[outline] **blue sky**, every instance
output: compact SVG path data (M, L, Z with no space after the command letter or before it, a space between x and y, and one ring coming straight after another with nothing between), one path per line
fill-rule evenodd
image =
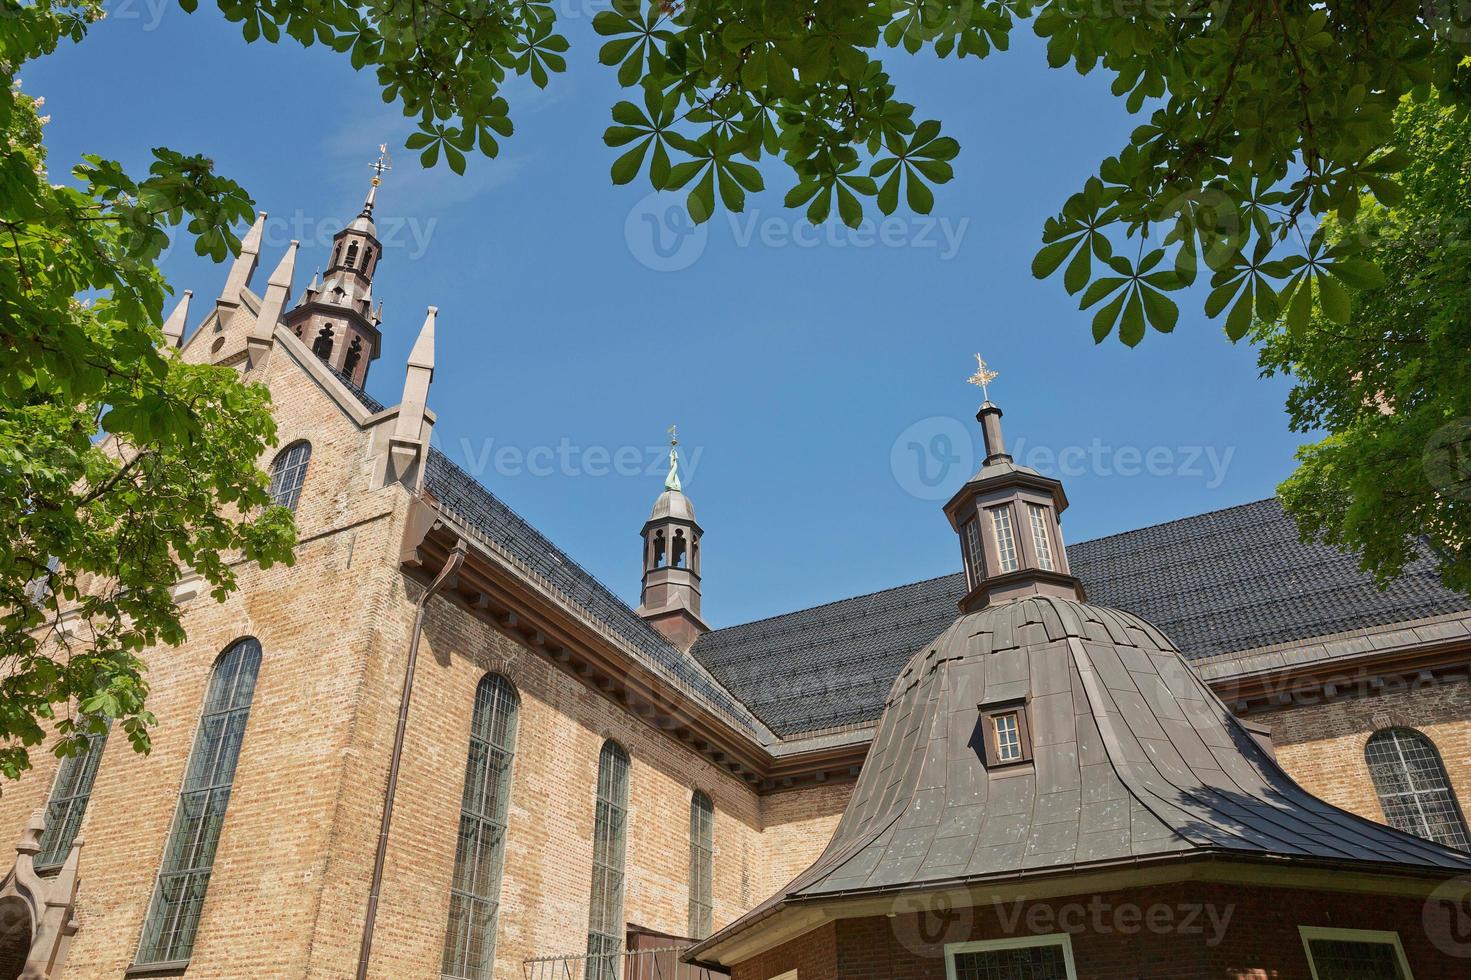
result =
M1055 281L1037 282L1028 272L1043 221L1138 124L1107 91L1107 79L1047 69L1040 44L1023 27L1009 52L962 64L891 52L887 60L901 93L963 144L955 181L940 188L932 217L905 216L857 234L837 226L812 229L780 206L789 180L775 170L743 216L719 215L694 235L644 186L612 187L601 134L620 91L610 70L596 64L595 0L567 0L559 7L572 48L568 71L543 92L518 79L507 88L517 129L497 159L472 158L467 176L425 171L403 150L379 194L379 227L386 246L374 293L385 302L384 348L367 387L385 403L398 401L405 357L429 303L439 306L438 367L431 397L441 446L625 598L637 602L640 527L662 483L661 446L668 424L678 422L686 458L686 486L705 530L705 611L712 625L727 625L957 570L959 550L939 505L978 463L972 352L979 350L1002 375L992 389L1019 460L1064 477L1072 505L1063 520L1073 542L1261 498L1289 473L1300 437L1287 430L1282 380L1259 381L1251 348L1231 345L1188 295L1174 335L1150 334L1139 349L1091 342L1089 320ZM397 151L409 128L366 75L324 49L247 43L208 3L192 16L160 0L116 0L89 38L23 70L24 88L47 99L52 170L58 180L81 153L100 153L142 173L153 145L208 154L271 214L259 287L291 237L303 239L298 288L325 257L331 233L359 209L379 141ZM181 242L163 264L172 282L208 303L225 275Z

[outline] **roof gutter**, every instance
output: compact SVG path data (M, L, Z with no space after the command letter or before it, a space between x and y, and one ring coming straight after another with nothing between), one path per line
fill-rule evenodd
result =
M382 811L379 836L373 869L368 903L356 973L357 980L366 980L369 964L397 787L420 642L422 636L426 604L453 579L464 561L469 547L464 539L459 537L451 554L433 581L417 600L407 655L396 729Z

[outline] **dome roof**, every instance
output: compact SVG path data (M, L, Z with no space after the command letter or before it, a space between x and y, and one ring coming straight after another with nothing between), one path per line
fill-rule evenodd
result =
M692 523L696 521L693 505L687 497L679 490L665 490L657 498L650 515L650 521L669 519L684 520Z
M1020 876L1053 870L1208 855L1328 864L1461 872L1471 869L1470 856L1345 812L1314 797L1291 780L1152 624L1128 613L1050 595L1004 603L962 616L910 660L894 683L850 803L823 855L763 908L798 899ZM987 770L983 708L1025 704L1032 761L1005 770Z
M366 210L357 216L346 226L345 230L347 231L363 233L372 236L376 238L376 227L370 214Z

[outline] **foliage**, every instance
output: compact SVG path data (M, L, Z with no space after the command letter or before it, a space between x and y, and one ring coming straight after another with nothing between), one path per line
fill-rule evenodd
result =
M1287 315L1258 328L1264 374L1289 373L1295 382L1287 403L1292 424L1298 431L1327 430L1331 435L1299 451L1299 468L1278 490L1303 532L1362 555L1362 564L1383 582L1393 578L1428 545L1441 559L1442 577L1451 588L1471 594L1471 421L1471 216L1471 121L1451 108L1428 102L1404 104L1397 115L1396 140L1414 159L1392 204L1366 197L1353 223L1330 222L1323 238L1330 249L1350 240L1385 273L1385 285L1352 293L1352 315L1344 316L1351 297L1335 298L1325 289L1302 323Z
M8 78L0 104L0 128L8 142L0 166L0 517L7 532L0 540L0 774L14 779L31 766L29 748L42 742L53 725L60 734L56 752L73 753L112 718L140 752L149 748L147 687L139 651L155 644L178 644L185 638L171 590L190 568L221 599L234 588L237 560L265 566L290 559L296 533L288 511L269 504L259 458L276 437L264 387L243 384L233 369L187 364L165 345L158 325L167 287L155 265L175 226L193 234L198 252L221 258L238 245L229 227L251 215L251 201L236 184L213 174L209 160L158 149L147 179L134 182L113 162L90 156L73 171L73 185L49 184L38 101L23 94L12 76L16 66L67 39L78 40L100 7L7 4L0 26L0 50Z

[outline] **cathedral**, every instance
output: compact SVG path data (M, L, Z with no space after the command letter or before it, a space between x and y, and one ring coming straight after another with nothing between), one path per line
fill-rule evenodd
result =
M1427 980L1471 976L1471 838L1459 799L1471 791L1471 600L1441 588L1430 554L1381 591L1348 555L1301 540L1276 501L1266 500L1085 542L1063 543L1064 485L1012 461L996 404L980 406L986 463L935 517L934 533L955 538L956 573L716 631L702 612L704 529L680 483L677 447L641 526L641 602L633 608L433 446L437 309L426 310L406 365L379 366L382 320L375 180L360 214L335 235L327 268L298 291L294 241L257 286L265 215L247 233L216 300L199 312L186 291L163 330L182 359L230 367L272 392L279 447L263 460L274 502L294 510L300 542L294 567L239 567L240 589L221 604L188 578L175 589L188 640L146 654L156 727L149 756L102 738L66 761L47 756L0 797L0 829L15 842L0 884L0 978L343 978L392 980L829 980L839 978ZM370 369L403 376L397 404L381 404L364 391Z

